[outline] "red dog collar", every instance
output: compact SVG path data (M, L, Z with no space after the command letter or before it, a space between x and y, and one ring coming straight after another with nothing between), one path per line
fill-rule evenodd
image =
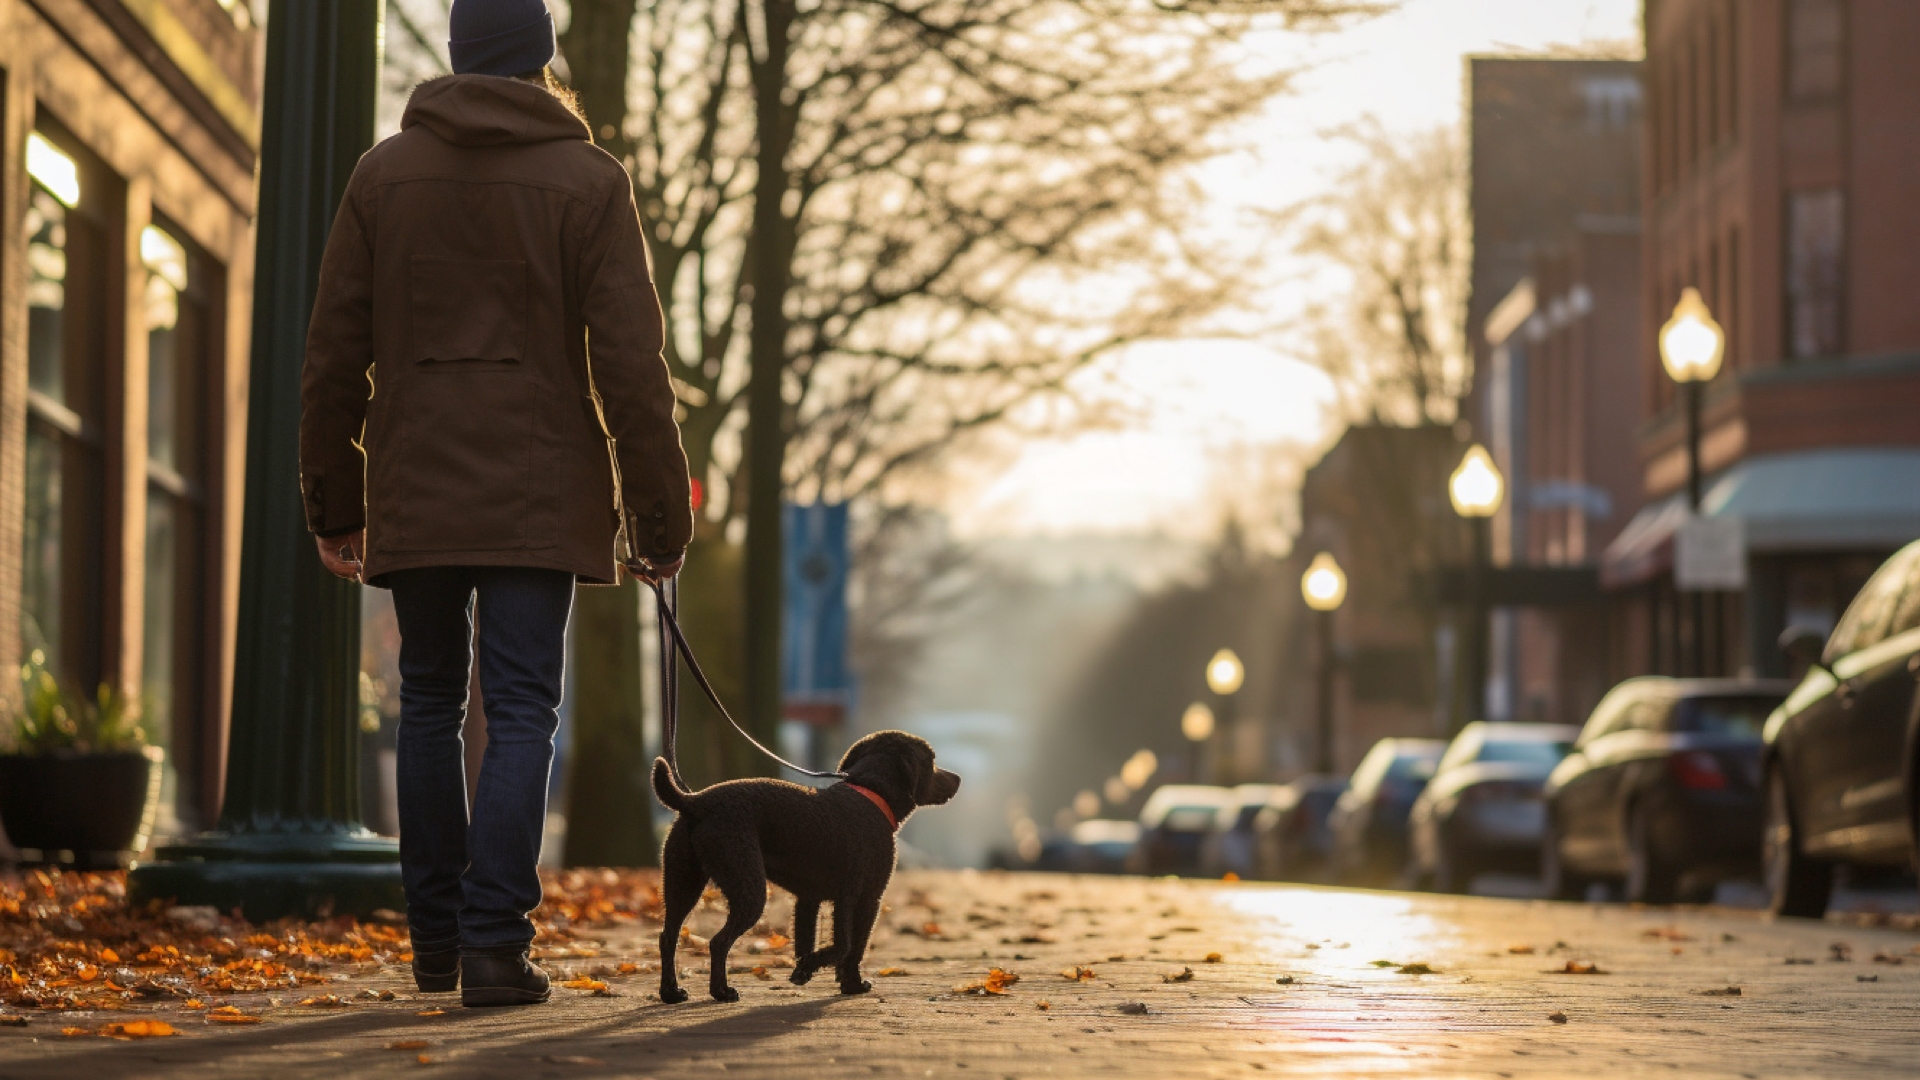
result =
M895 813L885 799L877 793L863 786L846 781L846 786L859 793L875 805L886 817L892 830L897 831L899 827L899 820Z

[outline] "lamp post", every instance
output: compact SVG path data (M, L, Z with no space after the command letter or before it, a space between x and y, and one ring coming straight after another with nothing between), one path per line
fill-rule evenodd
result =
M1323 551L1316 555L1303 575L1301 585L1304 601L1315 614L1318 661L1316 674L1317 692L1317 772L1328 775L1335 773L1333 690L1333 634L1335 613L1344 601L1347 589L1346 575L1330 552Z
M373 141L382 4L377 0L275 0L267 26L243 527L237 645L224 801L215 830L161 849L129 873L128 892L134 903L162 900L243 912L256 921L289 915L356 914L403 906L397 846L365 829L359 819L358 750L359 586L330 576L314 556L297 485L299 394L304 343L326 237L352 169Z
M1195 783L1205 783L1209 781L1206 768L1206 746L1216 728L1215 716L1211 708L1203 702L1194 702L1184 710L1180 723L1182 734L1193 744L1194 762L1193 775Z
M1690 517L1700 514L1703 476L1701 457L1703 387L1718 374L1724 357L1725 334L1695 287L1685 288L1668 321L1662 326L1658 342L1664 370L1683 389L1688 463L1687 493ZM1704 596L1696 590L1691 599L1692 646L1691 673L1702 674L1705 666Z
M1504 502L1505 481L1485 447L1474 443L1450 478L1449 491L1453 509L1471 525L1473 550L1469 576L1469 623L1465 645L1467 691L1473 720L1486 720L1490 624L1485 584L1490 562L1490 520Z
M1237 717L1236 708L1237 694L1243 685L1245 672L1243 664L1235 652L1228 648L1222 648L1209 660L1206 671L1207 686L1219 699L1217 729L1229 733L1235 732ZM1209 773L1215 771L1210 767L1215 756L1209 739L1207 750Z

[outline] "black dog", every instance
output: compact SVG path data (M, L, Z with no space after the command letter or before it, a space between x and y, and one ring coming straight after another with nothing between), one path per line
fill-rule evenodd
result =
M663 758L654 763L652 783L659 800L679 815L666 837L662 858L665 923L660 937L661 1001L679 1004L689 996L678 984L675 957L682 925L711 879L727 898L727 923L710 939L710 994L719 1002L739 1000L726 978L728 950L762 915L769 880L795 895L793 937L796 959L791 982L805 985L818 969L835 964L842 994L861 994L872 988L859 971L896 859L895 832L917 806L945 804L958 792L960 777L935 766L934 751L925 740L900 731L882 731L862 738L848 750L839 765L846 781L821 790L772 779L730 780L693 793L678 787ZM833 902L833 944L818 950L815 927L822 902Z

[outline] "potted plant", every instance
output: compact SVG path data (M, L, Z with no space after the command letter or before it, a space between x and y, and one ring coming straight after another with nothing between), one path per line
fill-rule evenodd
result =
M69 864L78 869L106 869L123 865L126 854L143 850L151 831L160 792L162 750L149 744L137 707L103 684L92 701L69 697L45 666L43 655L36 649L30 662L21 668L22 694L18 713L1 733L6 751L0 754L0 823L14 847L28 860Z

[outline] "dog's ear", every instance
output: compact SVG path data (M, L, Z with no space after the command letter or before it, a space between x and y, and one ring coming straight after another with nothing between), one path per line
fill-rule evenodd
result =
M919 776L915 788L914 802L919 806L940 805L951 800L959 789L960 779L957 774L937 767L930 751L918 764Z

